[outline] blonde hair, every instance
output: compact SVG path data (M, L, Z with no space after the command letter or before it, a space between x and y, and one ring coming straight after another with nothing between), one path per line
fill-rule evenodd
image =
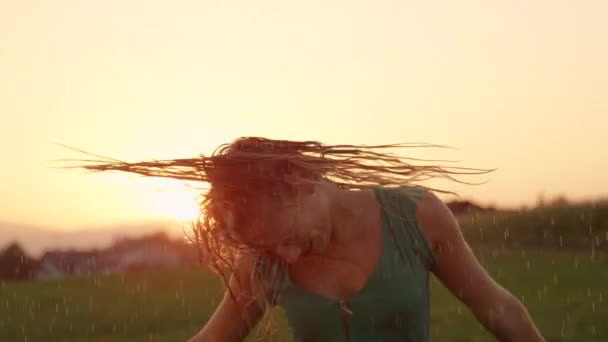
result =
M343 189L363 189L375 187L398 187L421 182L434 178L445 178L459 183L472 184L456 179L456 175L478 175L494 171L480 169L423 164L414 165L410 162L450 162L446 161L400 157L383 151L388 149L428 147L447 147L421 143L366 146L362 145L328 145L315 141L274 140L260 137L242 137L231 143L221 145L209 156L200 155L194 158L132 162L125 162L114 159L90 160L78 167L96 171L121 171L156 177L166 177L180 180L205 182L210 185L209 190L201 195L201 217L193 223L191 240L199 247L204 263L223 278L229 292L236 299L228 281L228 275L234 272L237 259L244 254L260 255L258 251L242 244L229 227L239 226L245 218L234 217L231 213L246 210L253 196L278 196L291 191L300 184L330 181ZM278 291L268 288L269 284L276 284L285 265L277 259L262 263L262 258L257 258L250 275L251 292L265 312L260 332L267 333L271 327L270 310L278 297ZM427 188L438 192L455 194L449 191Z

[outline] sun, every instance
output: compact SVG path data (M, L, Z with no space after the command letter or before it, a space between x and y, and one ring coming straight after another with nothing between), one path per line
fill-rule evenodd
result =
M193 221L199 219L200 209L198 201L201 192L195 190L186 183L170 179L154 178L145 179L146 184L142 184L145 190L141 195L146 203L146 210L151 216L175 219L179 221Z
M195 202L196 196L190 193L180 192L164 194L161 204L162 208L158 208L160 213L180 221L192 221L198 218L200 210L199 206Z

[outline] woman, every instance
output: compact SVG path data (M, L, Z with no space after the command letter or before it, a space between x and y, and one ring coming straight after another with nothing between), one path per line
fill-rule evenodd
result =
M119 170L147 175L208 182L212 186L203 198L201 219L194 226L194 241L200 246L207 264L225 279L227 286L226 294L213 315L191 342L242 341L256 325L267 328L272 307L280 304L285 310L295 341L429 341L429 302L428 273L432 272L455 296L471 310L483 326L501 341L544 341L521 302L494 281L478 262L463 238L456 220L444 203L429 189L413 183L434 177L451 178L451 174L482 174L483 170L412 165L402 158L379 152L383 148L430 146L426 145L389 145L368 147L348 145L327 146L317 142L300 142L252 138L242 138L223 146L210 157L134 163L112 161L85 166L93 170Z

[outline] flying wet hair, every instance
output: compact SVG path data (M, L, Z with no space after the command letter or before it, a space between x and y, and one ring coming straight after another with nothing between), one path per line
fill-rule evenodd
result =
M97 159L80 160L77 167L93 171L120 171L152 177L160 177L199 182L210 186L200 194L200 217L193 222L188 237L198 248L203 263L223 278L229 292L236 299L228 280L229 275L234 273L239 258L248 255L259 256L263 253L241 243L234 228L244 229L250 216L255 214L253 203L264 199L283 198L292 194L302 185L329 181L344 189L366 189L376 187L399 187L407 185L416 185L429 179L442 178L465 184L480 184L461 181L455 177L489 173L493 170L438 165L434 163L449 163L453 161L410 158L396 155L390 152L401 148L451 148L447 146L422 143L406 143L382 145L327 145L317 141L302 141L276 140L259 137L241 137L230 143L222 144L209 156L201 155L191 158L129 162L94 155L80 150ZM252 297L250 303L258 302L265 314L259 331L265 334L271 331L271 309L278 298L278 291L269 290L269 285L279 278L285 266L283 262L266 258L254 258L250 279ZM427 189L443 193L456 194L452 192L426 187Z

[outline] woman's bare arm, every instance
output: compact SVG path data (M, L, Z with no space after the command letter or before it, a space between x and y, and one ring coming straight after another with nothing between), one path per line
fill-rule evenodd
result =
M433 272L444 285L472 311L481 324L501 341L545 341L535 326L526 309L519 300L508 291L495 282L478 261L464 239L457 221L448 207L432 192L428 191L420 201L417 208L417 216L422 228L431 244L438 261Z
M246 338L251 330L257 323L262 315L260 307L256 303L252 303L247 280L251 263L246 260L242 260L237 267L236 275L240 281L237 281L236 277L232 277L229 285L235 295L236 301L227 290L222 300L213 315L205 325L202 330L189 340L189 342L239 342Z

